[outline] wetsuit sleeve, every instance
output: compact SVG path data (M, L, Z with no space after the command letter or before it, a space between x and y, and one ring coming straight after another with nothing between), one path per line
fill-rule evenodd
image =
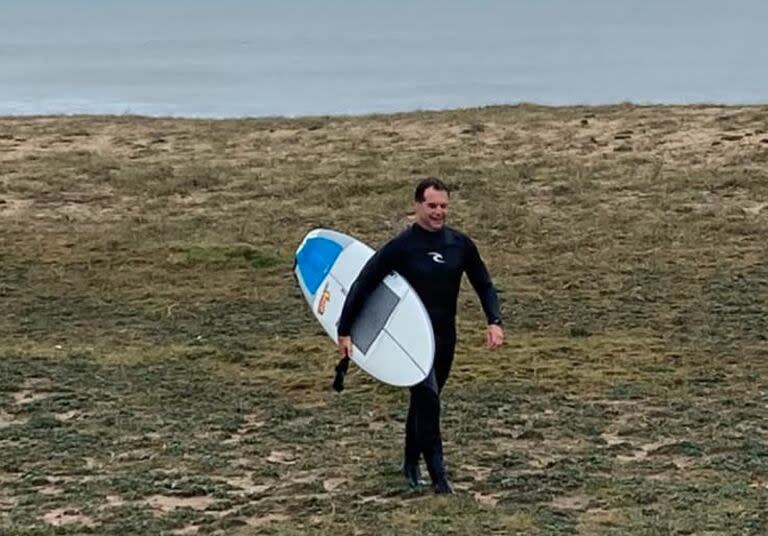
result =
M350 336L352 325L368 297L381 281L391 272L395 270L395 264L398 257L398 243L394 240L388 243L369 259L352 285L344 303L337 328L337 336Z
M492 283L489 273L484 263L481 258L477 248L471 239L467 239L467 254L465 262L465 271L481 302L483 310L489 324L501 324L501 317L498 296L495 288Z

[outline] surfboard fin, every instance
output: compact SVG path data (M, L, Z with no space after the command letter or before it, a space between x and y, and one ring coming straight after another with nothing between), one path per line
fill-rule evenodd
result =
M344 378L348 370L350 358L345 356L339 362L335 368L336 374L335 378L333 382L333 388L336 392L340 392L344 390Z

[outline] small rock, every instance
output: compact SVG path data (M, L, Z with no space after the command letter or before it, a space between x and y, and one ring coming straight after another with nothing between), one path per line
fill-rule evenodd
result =
M586 329L585 327L581 326L572 326L570 329L570 337L587 337L591 336L591 332Z
M477 134L485 131L486 127L482 124L473 124L468 127L462 130L461 133L464 134Z
M543 434L535 430L526 430L519 435L516 439L527 440L543 440L544 438Z

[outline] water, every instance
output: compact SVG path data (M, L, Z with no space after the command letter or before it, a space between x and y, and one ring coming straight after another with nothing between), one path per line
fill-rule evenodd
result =
M683 104L696 103L748 104L768 102L768 54L763 35L768 34L768 3L761 0L530 0L390 0L322 0L136 0L121 3L98 0L4 0L0 14L0 115L93 113L207 117L348 114L435 109L529 102L554 105L616 103L621 102Z

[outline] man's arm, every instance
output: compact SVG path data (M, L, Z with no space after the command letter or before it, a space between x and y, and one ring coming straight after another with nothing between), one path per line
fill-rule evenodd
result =
M350 336L352 325L360 312L366 300L382 280L395 269L395 264L397 257L397 245L395 241L390 241L375 254L366 264L351 287L344 303L337 328L340 353L347 356L351 353L351 343ZM342 348L342 339L344 339L344 348Z
M488 323L488 327L486 335L486 342L489 349L494 349L500 346L503 342L504 333L501 327L501 317L498 296L488 271L480 256L479 252L472 240L468 238L468 248L465 267L465 271L479 298Z

